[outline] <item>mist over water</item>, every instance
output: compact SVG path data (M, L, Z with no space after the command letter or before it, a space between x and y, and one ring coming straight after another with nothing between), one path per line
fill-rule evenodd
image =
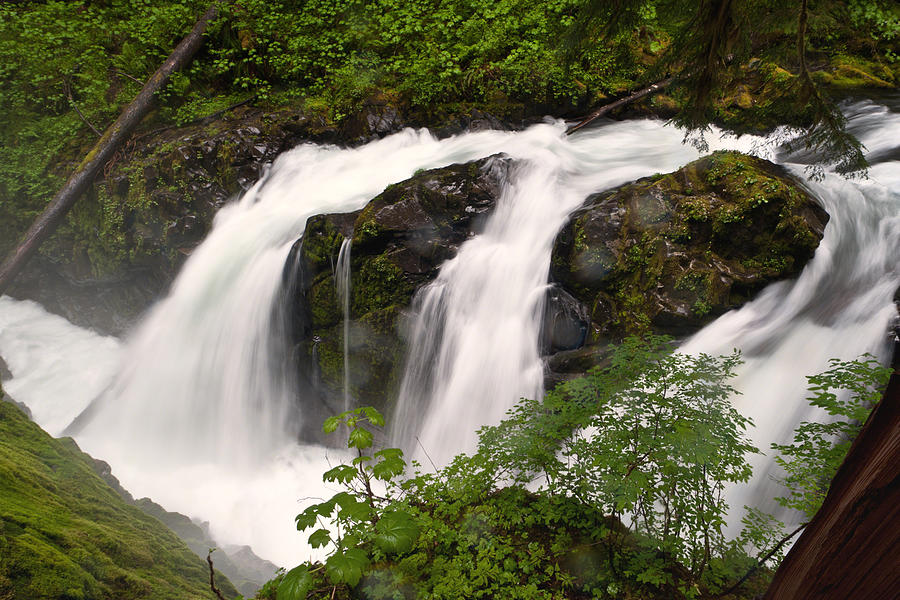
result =
M75 327L32 304L0 297L0 351L13 376L3 387L31 408L38 423L56 435L96 397L100 398L74 435L83 449L111 464L114 473L136 497L149 496L167 508L207 521L219 544L249 544L261 556L288 567L311 555L292 520L308 499L332 494L321 482L321 473L339 461L341 452L296 442L305 398L291 366L282 273L290 249L311 215L357 210L389 184L426 169L504 152L517 162L483 234L468 240L414 301L409 361L394 419L394 440L407 446L416 435L434 459L444 462L457 452L474 448L478 426L497 422L520 396L540 396L543 373L538 340L552 242L561 225L589 194L653 173L670 171L700 156L694 148L681 144L682 133L653 120L614 123L565 138L562 123L536 125L523 132L477 132L439 141L424 131L406 131L356 149L303 145L279 158L265 178L236 202L222 209L209 236L188 260L166 299L153 308L124 344ZM865 351L887 357L887 328L894 314L891 298L898 284L897 259L900 254L900 164L889 161L900 135L900 118L880 107L864 102L850 118L871 151L887 160L871 168L871 181L849 181L833 175L807 184L832 216L823 243L797 281L773 284L751 303L718 319L683 345L686 352L728 353L737 346L746 359L735 385L745 394L734 401L757 424L753 436L760 448L788 436L798 421L811 415L804 399L805 375L824 369L830 357L852 358ZM731 491L732 506L769 499L768 457L758 457L758 473L752 486ZM714 138L710 145L771 155L760 138ZM787 166L802 178L804 168Z

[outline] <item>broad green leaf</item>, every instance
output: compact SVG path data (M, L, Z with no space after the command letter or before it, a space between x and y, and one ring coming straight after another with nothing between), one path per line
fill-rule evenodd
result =
M364 428L359 427L352 430L349 437L348 443L348 447L354 447L360 449L365 449L371 447L373 442L373 434Z
M309 507L295 517L297 528L300 531L313 527L316 523L319 515L318 509L319 505L314 505Z
M351 587L356 586L361 578L363 571L369 564L369 560L365 552L358 548L351 548L342 553L335 553L326 560L325 567L327 575L333 584L337 584L344 583Z
M332 541L329 531L323 528L320 528L311 534L308 539L309 544L314 548L323 547Z
M392 457L390 458L385 458L380 462L376 464L372 467L372 473L375 478L384 481L388 481L394 477L403 473L407 464L402 458Z
M387 554L401 554L411 550L419 534L419 527L412 515L403 511L392 511L384 514L375 525L377 534L374 539L375 543Z
M312 574L311 574L307 565L300 565L286 573L277 589L277 600L305 600L308 593L314 583Z
M330 482L336 481L340 483L347 483L353 480L357 476L358 472L356 468L348 465L339 465L323 473L323 481Z
M366 417L374 426L384 427L384 418L382 414L376 409L370 406L365 406L367 407L362 407L362 411L363 411Z
M324 421L323 428L324 433L330 434L336 431L341 421L338 417L333 416L328 418Z

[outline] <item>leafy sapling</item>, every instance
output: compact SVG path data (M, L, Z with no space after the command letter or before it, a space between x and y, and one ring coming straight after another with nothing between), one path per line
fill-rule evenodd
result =
M323 566L301 565L286 573L277 591L277 600L302 600L317 585L317 574L321 569L332 586L343 584L353 587L358 584L373 555L391 556L409 552L418 537L419 527L414 517L394 499L376 492L377 482L381 482L389 492L396 489L395 479L405 472L406 464L400 449L390 448L373 451L374 434L368 427L383 427L385 418L373 407L362 407L344 412L325 421L323 430L331 435L344 425L349 431L347 445L358 454L349 464L341 464L324 473L323 481L342 485L346 488L325 501L309 506L295 518L298 531L314 529L307 539L311 547L316 548L333 547Z

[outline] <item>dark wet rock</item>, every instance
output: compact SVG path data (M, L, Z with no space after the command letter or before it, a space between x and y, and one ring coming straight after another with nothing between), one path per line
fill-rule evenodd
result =
M585 343L591 320L586 307L566 291L554 286L548 292L543 320L542 335L542 349L545 354L560 352L579 348Z
M463 242L482 230L484 223L493 208L512 163L507 157L497 156L422 172L408 180L391 186L356 213L315 216L309 220L299 247L295 271L288 275L295 289L294 332L299 344L299 358L306 381L315 382L321 394L320 405L326 409L339 406L343 379L343 309L337 297L334 272L343 239L351 238L350 353L351 395L360 403L382 406L397 384L405 348L403 337L404 314L417 290L435 278L442 263L454 256Z
M552 256L551 279L577 299L591 319L587 345L600 351L610 340L651 331L679 336L692 333L717 316L746 302L768 283L797 275L813 254L823 234L829 216L780 166L735 152L719 152L690 164L671 174L646 178L589 198L584 207L574 213L557 238ZM551 367L581 370L591 351L585 349L575 360L570 356L551 361Z

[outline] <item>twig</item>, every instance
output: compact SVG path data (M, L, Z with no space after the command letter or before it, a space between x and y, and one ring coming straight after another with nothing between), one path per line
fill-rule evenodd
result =
M418 436L414 436L417 442L425 455L428 459L432 466L436 474L438 470L434 462L431 458L424 446L421 442Z
M80 110L74 100L68 80L64 80L64 89L69 103L83 121L98 137L102 137L102 133L92 124L91 124Z
M761 559L757 559L757 563L751 568L745 574L741 579L724 592L720 593L716 598L720 598L731 593L740 587L743 583L780 550L783 545L808 525L808 522L802 524L794 530L785 536Z
M210 548L207 557L207 561L209 566L210 578L210 586L212 590L215 594L218 600L227 600L222 594L219 588L216 587L215 583L215 579L213 561L211 557L212 553L217 549L214 548Z
M258 94L254 94L248 98L210 114L186 123L187 124L198 122L204 123L209 120L211 120L235 109L250 103L258 99Z
M123 76L128 78L142 86L144 85L144 82L143 82L131 75L123 71L121 71L117 69L112 69L115 74Z
M669 85L674 81L674 77L669 77L640 90L626 97L603 106L594 111L587 117L575 125L566 129L566 134L569 135L582 128L602 116L619 107L659 91Z

